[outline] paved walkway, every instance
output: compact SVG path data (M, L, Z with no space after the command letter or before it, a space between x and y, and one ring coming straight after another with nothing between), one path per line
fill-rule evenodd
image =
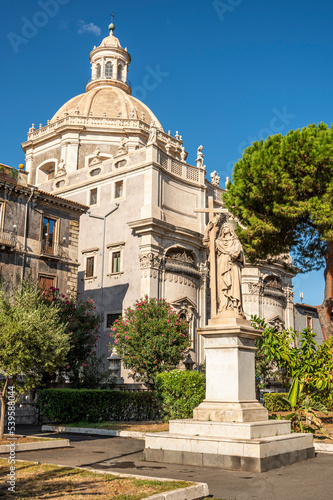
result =
M210 495L225 500L247 500L251 499L266 500L331 500L333 496L333 455L320 454L314 459L260 474L241 472L224 471L217 469L148 462L143 460L144 441L135 439L61 434L71 440L72 448L65 449L25 452L17 453L17 459L64 465L89 467L102 470L113 471L156 477L189 480L208 483ZM17 433L28 434L38 434L41 427L29 426L17 426ZM43 437L54 436L54 433L43 433Z

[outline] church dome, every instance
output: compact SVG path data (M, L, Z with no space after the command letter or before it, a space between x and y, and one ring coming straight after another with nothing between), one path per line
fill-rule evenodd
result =
M100 47L121 47L119 40L119 39L112 34L110 34L110 35L104 38L100 45Z
M128 68L131 58L126 48L122 48L118 38L113 35L114 25L112 22L109 27L110 32L108 36L104 38L102 42L98 47L94 47L90 54L91 70L91 76L86 87L86 92L71 99L60 108L51 120L51 124L67 116L80 116L98 118L105 118L138 119L150 125L153 121L158 128L163 129L160 123L150 109L143 103L131 95L131 84L127 78Z
M146 105L131 95L127 94L124 90L115 86L108 85L104 86L96 87L71 99L60 108L51 120L51 124L67 115L71 116L76 115L80 116L100 118L106 117L107 118L139 119L150 125L153 120L157 127L163 130L162 126L156 117Z

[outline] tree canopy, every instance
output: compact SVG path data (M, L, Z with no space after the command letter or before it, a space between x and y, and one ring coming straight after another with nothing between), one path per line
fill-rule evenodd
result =
M250 261L263 260L277 260L283 254L292 251L295 265L300 273L325 267L325 287L324 302L318 310L321 324L325 338L332 335L331 316L333 305L333 129L322 123L318 125L312 124L300 130L291 131L285 136L278 134L254 143L244 151L242 158L235 164L232 178L223 197L226 206L236 217L240 223L237 232L242 242L246 256Z
M57 305L49 306L42 300L37 284L29 278L8 293L4 288L0 288L0 358L1 362L0 369L1 378L0 383L1 416L0 423L0 438L3 433L8 384L11 382L15 387L16 395L36 386L41 379L43 372L53 373L58 367L62 365L70 348L69 337L66 333L66 323L62 323L59 319L59 311Z

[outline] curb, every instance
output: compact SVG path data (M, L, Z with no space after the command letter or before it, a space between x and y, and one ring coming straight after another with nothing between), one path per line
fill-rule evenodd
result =
M333 443L326 443L314 442L314 444L315 452L322 453L333 453Z
M140 439L145 440L145 432L133 431L109 430L105 429L85 428L68 427L64 426L46 425L42 425L42 432L51 431L61 433L83 434L96 435L108 436L119 437L126 437Z
M15 452L28 451L61 448L70 447L70 443L68 439L55 439L48 441L41 441L15 444ZM11 452L11 446L13 446L9 444L7 445L0 445L0 453L7 454Z
M194 485L185 488L173 490L168 492L158 494L148 497L143 498L142 500L198 500L209 496L209 489L207 483L195 483ZM31 462L31 463L47 465L54 465L67 468L76 469L102 474L110 474L114 476L126 478L130 477L141 480L160 481L166 482L179 481L176 479L164 478L120 473L112 471L106 471L84 467L79 467L57 464L47 464L43 462ZM25 462L28 460L21 460L17 459L16 462Z

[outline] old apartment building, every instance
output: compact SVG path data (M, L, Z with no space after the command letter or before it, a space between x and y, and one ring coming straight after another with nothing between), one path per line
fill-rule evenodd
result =
M15 282L29 275L38 280L42 288L58 287L61 293L71 293L77 290L79 224L81 214L85 213L88 207L42 191L27 184L27 173L22 170L16 172L8 167L3 167L0 171L0 275L2 279Z

